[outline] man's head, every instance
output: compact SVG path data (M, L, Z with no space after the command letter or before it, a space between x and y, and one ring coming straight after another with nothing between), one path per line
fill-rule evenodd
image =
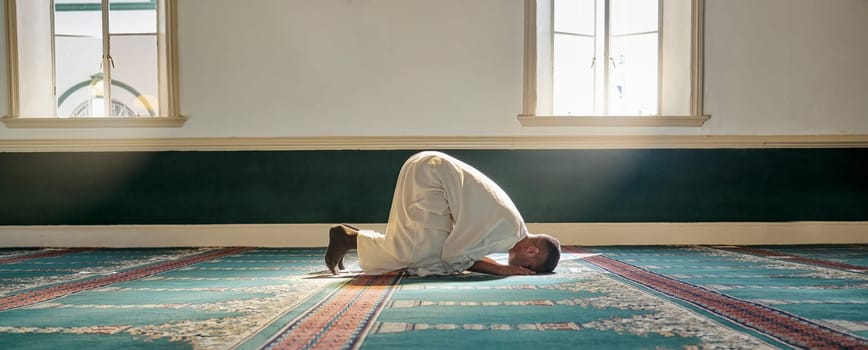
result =
M514 247L509 250L509 264L511 265L524 267L540 273L550 273L556 268L560 258L560 242L555 238L549 235L543 234L529 234L526 238L516 243Z

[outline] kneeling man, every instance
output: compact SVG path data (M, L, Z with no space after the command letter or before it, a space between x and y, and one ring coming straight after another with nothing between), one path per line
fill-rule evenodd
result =
M326 265L333 274L344 268L343 257L349 249L357 249L360 266L365 273L375 275L402 269L415 276L459 274L466 270L499 275L522 275L552 272L560 260L560 243L550 235L529 233L519 212L507 194L493 181L476 169L444 153L427 151L415 154L404 163L399 174L385 233L359 229L345 224L332 226L329 233L330 242L325 257ZM485 256L498 252L508 252L509 258L507 266Z

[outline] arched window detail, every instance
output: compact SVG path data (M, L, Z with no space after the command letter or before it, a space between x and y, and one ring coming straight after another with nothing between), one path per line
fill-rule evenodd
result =
M98 91L102 89L103 79L102 73L98 73L91 76L91 79L79 82L68 89L58 97L58 110L66 110L67 105L63 104L73 95L86 96L82 102L80 97L78 102L67 117L88 117L100 114L96 107L98 103L101 103L105 96ZM157 116L156 111L147 97L130 85L118 80L113 79L111 85L121 89L133 97L136 104L132 106L123 102L121 99L113 98L112 103L113 116L128 117ZM141 110L147 111L147 115L142 114Z

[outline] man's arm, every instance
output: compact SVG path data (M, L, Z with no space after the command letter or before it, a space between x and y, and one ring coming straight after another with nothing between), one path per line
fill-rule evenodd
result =
M504 276L511 275L528 275L536 273L529 269L519 266L507 265L501 264L489 258L485 257L481 260L477 261L469 268L470 271Z

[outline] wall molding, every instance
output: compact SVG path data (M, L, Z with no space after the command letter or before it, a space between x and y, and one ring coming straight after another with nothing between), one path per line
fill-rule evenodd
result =
M550 116L528 115L518 115L518 120L522 126L535 127L558 127L556 126L573 127L702 127L711 116L706 115L684 116Z
M281 137L229 137L207 138L142 138L30 139L0 139L0 152L69 152L114 151L230 151L253 150L359 150L444 149L709 149L734 148L868 148L868 134L862 135L705 135L565 136L367 136Z
M133 117L106 117L96 118L92 117L70 118L48 117L7 117L0 118L1 121L9 128L53 128L57 129L84 128L181 128L188 119L183 116Z
M224 225L139 225L83 226L0 226L0 247L189 247L212 246L303 247L323 247L327 245L327 230L330 224L228 224ZM529 223L529 229L533 232L552 233L566 245L688 245L711 244L737 245L782 244L868 244L868 221L854 222L807 222L634 223ZM362 228L383 231L386 224L358 224Z

